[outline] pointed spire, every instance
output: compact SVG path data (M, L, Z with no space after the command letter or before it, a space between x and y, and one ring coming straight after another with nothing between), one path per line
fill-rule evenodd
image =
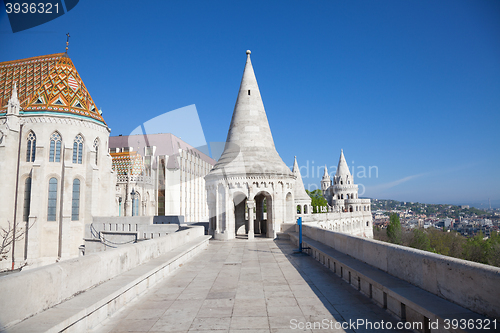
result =
M19 115L20 107L20 103L18 98L17 87L17 82L14 82L14 88L13 86L11 97L8 102L7 113L8 114L12 114Z
M241 83L228 134L226 141L242 146L246 144L251 144L256 147L263 147L275 149L274 143L270 129L267 117L253 68L250 57L251 51L246 51L247 57L245 67Z
M351 175L347 164L343 153L343 149L341 149L341 153L339 161L338 166L336 173L336 176L344 176L348 175L352 180L352 176Z
M305 190L299 167L297 162L296 155L295 158L293 169L292 173L296 176L294 193L295 201L300 200L308 200L310 201L311 199Z
M14 85L11 97L11 101L18 101L17 86L17 82L15 82Z
M300 174L300 171L298 165L296 156L294 156L294 163L292 171L294 173L299 172Z
M65 35L67 36L67 40L66 44L65 53L67 56L69 45L69 40L70 36L69 32Z
M325 163L324 173L322 179L323 180L327 180L327 179L329 180L330 178L328 172L327 166Z
M225 173L266 174L278 174L292 176L292 174L277 152L274 143L264 106L251 61L250 55L252 51L248 50L246 53L246 63L227 137L224 151L214 169L217 170L224 168Z

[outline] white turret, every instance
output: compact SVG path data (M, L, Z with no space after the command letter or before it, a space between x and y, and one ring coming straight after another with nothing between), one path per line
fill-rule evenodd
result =
M342 148L341 151L341 155L339 161L338 166L335 177L334 178L334 185L345 185L352 184L352 176L347 165L343 152Z
M324 173L321 182L321 186L323 193L323 195L325 195L325 191L329 188L331 184L331 180L329 175L328 172L327 166L325 163Z

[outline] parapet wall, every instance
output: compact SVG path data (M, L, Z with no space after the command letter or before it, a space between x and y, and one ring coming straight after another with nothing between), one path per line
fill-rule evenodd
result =
M367 211L358 211L354 212L332 212L312 214L305 215L301 215L303 223L316 223L318 227L325 229L363 237L373 238L373 225L371 212Z
M41 312L101 283L164 254L184 244L204 235L204 228L200 226L195 226L163 237L121 247L111 251L101 252L21 272L0 277L0 319L0 327L10 326L26 318Z
M358 237L310 226L303 225L303 234L308 237L331 247L340 252L344 253L416 286L480 314L500 319L500 268L445 256L406 247L365 238Z

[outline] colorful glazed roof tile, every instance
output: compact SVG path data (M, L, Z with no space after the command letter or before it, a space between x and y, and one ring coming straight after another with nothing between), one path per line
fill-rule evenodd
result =
M54 54L0 63L0 116L6 112L8 101L11 95L14 83L17 83L18 97L21 103L21 110L26 114L38 112L52 112L76 115L93 119L98 122L105 123L95 104L70 58L64 53Z
M126 175L133 176L138 176L143 174L144 168L144 164L142 156L135 152L123 152L119 153L111 153L112 159L112 169L116 172L118 176Z

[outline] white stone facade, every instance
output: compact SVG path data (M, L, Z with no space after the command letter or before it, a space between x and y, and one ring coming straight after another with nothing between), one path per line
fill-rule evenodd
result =
M132 205L131 193L132 189L139 193L139 198L140 206L135 215L143 216L152 215L171 215L184 216L184 222L208 222L208 207L206 197L205 181L203 177L209 173L215 163L211 158L174 135L169 133L143 135L117 136L110 138L110 152L114 159L123 154L137 152L142 158L141 171L124 175L118 175L116 198L116 211L119 216L132 216Z
M107 126L94 120L49 113L33 115L21 112L17 96L13 96L6 114L0 117L0 171L1 177L0 195L3 199L3 203L0 207L0 226L5 227L16 220L17 228L29 229L26 235L16 240L15 245L14 261L10 252L7 260L0 261L0 269L16 268L27 264L32 267L78 256L79 246L83 244L84 225L91 222L93 216L113 215L114 209L113 204L115 177L111 169L111 158L107 152L109 130ZM77 141L76 164L74 158L75 140ZM55 139L53 148L51 156L51 139Z

